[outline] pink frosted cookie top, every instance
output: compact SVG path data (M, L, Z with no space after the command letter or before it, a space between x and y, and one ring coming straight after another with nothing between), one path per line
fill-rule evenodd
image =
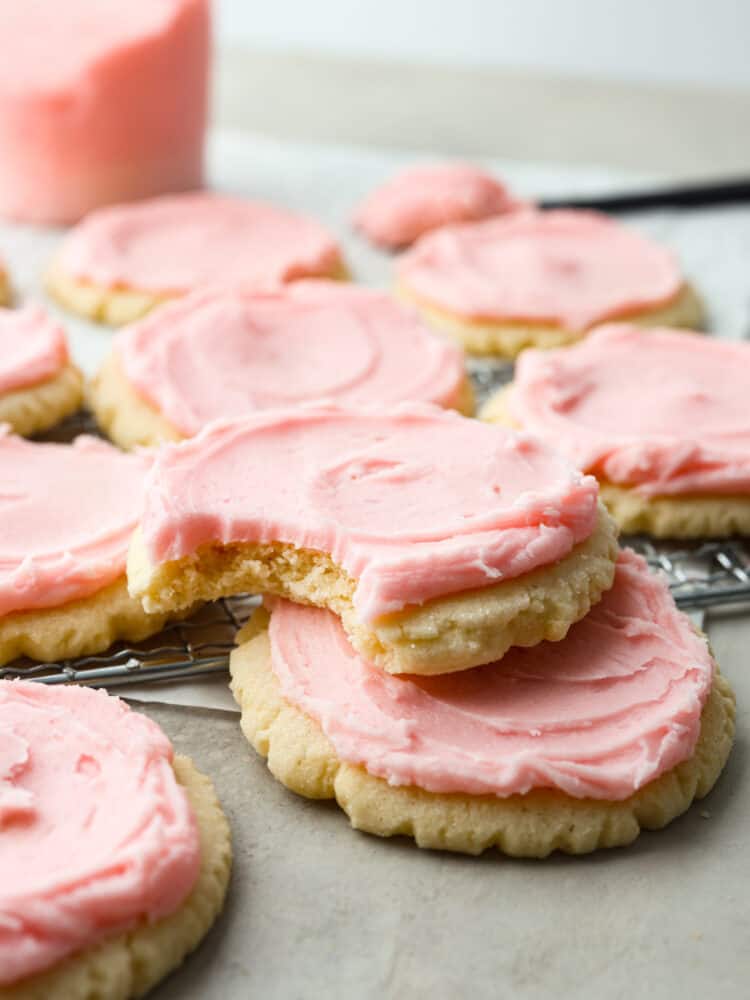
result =
M673 253L594 211L563 211L527 211L479 223L448 227L425 237L398 262L399 282L419 299L463 317L561 325L572 330L581 331L602 320L661 306L675 299L684 285Z
M593 531L597 517L597 485L593 477L584 477L548 448L531 438L427 405L401 404L386 413L321 405L269 411L237 422L211 426L194 439L160 449L147 483L142 535L153 564L181 559L210 543L275 541L326 552L356 580L354 603L362 620L370 621L411 604L516 577L564 557Z
M358 765L394 785L415 785L432 792L511 795L549 786L575 797L621 800L692 755L699 734L701 713L712 683L713 665L706 643L676 608L665 583L649 572L642 557L626 549L620 554L614 585L563 641L510 650L501 662L432 678L395 678L369 665L351 648L338 618L329 612L280 601L271 602L270 636L272 667L286 699L319 722L341 760Z
M582 343L571 348L550 352L526 351L519 358L508 403L511 416L526 429L555 443L576 465L606 481L635 488L644 495L715 494L750 493L750 345L716 340L691 333L614 324L592 332Z
M79 687L51 687L32 682L0 681L0 987L36 974L109 935L128 930L141 921L155 921L175 911L194 886L200 869L200 847L196 823L186 796L171 768L172 748L164 733L150 720L131 711L125 703L100 691Z
M69 362L69 358L65 334L61 326L40 306L27 306L19 310L0 309L0 393L7 393L51 379Z
M337 282L301 281L275 294L197 293L161 308L117 336L114 346L126 378L182 435L191 436L212 420L240 416L256 410L325 398L343 403L391 403L409 399L448 405L456 403L466 377L460 350L431 334L413 312L382 293Z
M354 216L354 223L373 243L390 248L408 245L426 232L448 224L479 220L518 209L522 204L511 197L503 184L487 172L468 164L445 163L407 168L374 190L359 207Z
M95 438L79 437L73 446L28 442L0 429L0 614L56 606L92 594L124 574L128 544L142 505L144 477L150 460L141 455L127 455Z
M129 288L161 294L181 294L205 287L251 290L271 290L288 281L303 277L331 275L340 265L339 249L333 237L316 221L270 204L203 192L167 196L100 209L85 218L64 240L57 262L69 277L109 288Z

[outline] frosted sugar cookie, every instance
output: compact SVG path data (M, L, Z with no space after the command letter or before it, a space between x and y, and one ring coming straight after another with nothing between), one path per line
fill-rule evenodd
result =
M143 995L199 944L221 909L229 878L231 855L229 828L209 780L186 757L174 756L170 741L154 723L103 692L77 686L51 687L36 683L0 681L0 996L5 1000L122 1000Z
M129 456L94 438L79 437L73 446L27 442L0 429L0 665L22 655L49 661L105 650L116 638L139 640L159 631L167 617L164 613L148 614L127 593L125 570L128 543L142 507L144 478L150 461L142 456Z
M65 334L61 326L56 322L40 306L29 306L16 310L0 309L0 424L8 424L17 434L30 435L54 426L60 420L78 409L82 400L82 376L70 359Z
M525 347L554 348L579 340L594 325L610 319L626 319L644 324L695 327L702 322L702 309L696 295L682 277L673 253L605 216L593 212L569 211L527 211L478 223L445 228L422 239L398 262L398 293L415 304L434 326L452 335L470 352L514 358Z
M390 404L406 400L425 401L473 413L473 395L460 349L433 335L412 311L380 292L340 282L300 281L274 294L196 293L166 306L116 335L112 354L90 386L89 401L100 425L120 446L148 445L193 436L214 419L237 417L258 410L325 399L345 404Z
M163 301L203 288L250 291L274 291L283 283L306 277L344 277L344 267L338 246L327 230L314 220L272 205L207 192L168 196L101 209L89 215L66 236L47 277L48 292L73 312L116 326L136 320Z
M387 412L320 405L268 411L236 422L211 426L192 440L160 448L147 481L145 510L128 557L128 587L150 612L173 611L200 599L244 592L270 593L334 610L360 653L390 672L436 673L463 669L499 658L512 645L532 645L544 639L560 639L611 584L617 545L612 523L598 503L596 481L577 472L555 453L534 440L427 405L403 404Z
M518 361L513 384L488 403L482 415L489 420L515 424L554 443L574 464L599 478L602 498L623 531L644 531L660 537L722 537L736 532L750 535L750 345L708 338L683 331L640 328L614 323L596 330L580 346L552 352L524 352Z
M576 853L631 843L643 828L661 828L712 789L730 753L734 731L734 696L714 665L705 640L677 610L665 584L650 573L642 559L627 550L620 555L613 587L562 642L512 650L501 661L458 674L427 678L395 678L372 667L351 648L337 618L329 612L277 600L251 620L231 658L232 690L242 710L242 730L280 781L295 792L314 798L335 798L356 828L383 836L412 835L419 846L477 854L492 846L514 856L544 857L554 850Z
M511 196L504 184L490 174L470 164L458 163L442 163L406 168L370 193L354 214L354 223L372 243L387 248L394 249L408 245L427 232L448 224L479 220L517 210L524 204Z
M210 48L210 0L133 0L127 3L103 3L99 0L25 0L0 4L0 37L4 41L0 70L0 215L28 222L50 224L72 223L93 209L105 204L201 187L203 177L203 143L207 112L207 89Z

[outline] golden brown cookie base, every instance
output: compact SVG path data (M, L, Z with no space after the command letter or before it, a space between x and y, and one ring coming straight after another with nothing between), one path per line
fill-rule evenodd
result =
M516 857L544 857L556 850L576 854L632 843L642 829L660 829L687 809L693 800L705 796L713 787L729 755L734 737L735 698L727 681L716 671L710 695L702 713L700 734L693 756L622 801L576 799L556 790L539 790L507 797L431 793L413 786L392 786L359 766L341 762L316 721L283 698L271 666L266 613L261 608L238 638L241 644L231 655L232 692L241 709L241 725L246 738L267 761L271 773L290 790L310 798L335 798L354 828L382 836L404 835L413 837L418 846L477 854L491 847Z
M585 337L586 332L567 330L555 325L469 319L442 309L412 293L408 287L402 285L397 288L397 296L415 306L428 324L458 341L468 353L513 359L525 348L551 349L569 345ZM651 327L663 326L693 328L700 328L705 318L704 308L696 292L689 284L685 284L682 290L673 302L661 307L611 318L608 322L628 322Z
M687 539L728 537L735 534L750 535L750 495L702 495L642 496L635 488L600 481L600 497L613 517L621 532L629 534L645 533L657 538ZM493 395L479 413L481 419L512 427L518 426L511 416L508 407L508 397L512 386L506 386Z
M0 266L0 306L8 306L11 302L12 296L10 283L6 273Z
M98 373L90 382L87 388L87 402L100 426L111 440L126 450L139 446L153 447L165 442L182 440L185 436L134 388L125 375L114 352L106 359ZM474 395L471 383L467 375L452 406L466 416L474 415Z
M67 959L47 971L8 987L0 987L0 1000L127 1000L142 996L180 964L205 936L221 910L228 885L231 867L231 849L230 830L210 780L199 772L188 757L175 756L173 764L178 781L185 787L199 827L202 863L196 885L184 903L172 914L153 924L143 922L127 933L121 933Z
M148 292L126 287L111 288L69 276L58 262L53 262L46 276L45 285L48 294L69 311L96 322L113 326L121 326L140 319L157 306L177 296L163 293ZM335 280L346 280L349 274L343 262L339 261L329 274L298 274L296 278L329 278Z
M47 380L0 395L0 424L8 423L16 434L30 436L53 427L64 418L78 410L81 405L83 397L83 376L75 365L68 363L57 375Z
M499 659L512 646L532 646L543 640L560 641L574 622L582 618L612 584L617 553L616 528L602 507L595 532L558 563L494 585L428 601L366 625L359 621L352 601L356 582L325 553L278 543L211 545L202 547L193 556L152 567L139 531L133 537L128 559L128 586L148 611L174 611L197 601L246 592L274 594L301 603L327 608L339 615L353 645L365 659L392 673L435 674L461 670Z
M129 596L124 575L92 595L59 606L11 613L0 617L0 666L23 655L42 662L51 662L104 651L117 640L139 641L159 632L171 616L167 613L147 614L137 600Z
M635 489L600 481L600 496L622 531L629 534L644 533L657 538L677 539L722 538L737 534L750 535L750 495L718 495L642 496Z

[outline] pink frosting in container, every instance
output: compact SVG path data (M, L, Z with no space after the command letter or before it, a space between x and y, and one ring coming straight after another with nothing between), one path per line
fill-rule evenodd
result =
M580 345L552 352L525 351L519 359L508 403L511 416L528 430L552 442L578 466L604 480L636 489L642 495L750 494L750 346L679 331L613 324L592 332Z
M326 398L343 404L388 403L411 400L448 405L457 403L466 378L461 350L431 334L413 311L383 293L338 282L300 281L275 294L196 293L161 308L117 335L113 346L128 382L184 436L193 435L213 419L237 417L252 411Z
M108 288L127 288L156 294L177 295L204 288L264 291L277 289L282 283L304 277L331 276L340 266L339 248L331 235L319 222L274 205L205 192L193 192L104 208L91 214L68 234L61 247L57 262L67 276Z
M479 220L517 210L527 204L512 197L503 183L488 173L470 164L458 163L443 163L411 167L401 171L370 193L354 214L354 224L375 244L391 249L408 245L427 232L448 224Z
M40 306L30 305L18 310L0 309L0 393L10 392L28 387L55 377L70 362L64 329Z
M614 585L563 641L510 650L500 662L457 673L427 678L396 678L366 663L351 647L338 618L330 612L278 600L271 602L270 639L272 668L285 699L318 722L340 760L357 765L392 785L414 785L432 792L508 796L550 787L577 798L622 800L692 755L700 730L701 712L710 690L714 667L706 642L676 608L665 583L650 572L641 557L626 549L620 554Z
M71 223L99 205L199 187L203 179L203 142L207 115L210 50L210 0L131 0L127 3L104 3L99 0L22 0L0 4L0 37L4 41L0 70L0 215L36 223Z
M212 425L190 441L161 448L147 480L142 533L151 562L158 564L190 556L202 545L274 541L326 552L355 579L354 605L365 622L435 597L496 583L558 561L592 533L597 521L598 485L536 439L425 404L400 404L388 412L321 405L266 411L242 420Z
M684 285L673 253L605 216L587 210L523 211L483 222L447 227L422 238L398 262L398 276L403 287L416 297L462 317L558 325L582 332L597 322L665 305L676 298Z
M141 455L126 455L105 442L89 437L79 437L72 446L35 443L14 436L0 428L0 615L54 606L91 595L124 574L129 541L142 507L144 478L151 459Z
M32 682L0 681L0 986L8 985L40 972L115 933L127 931L140 922L155 921L177 910L197 881L201 859L197 826L188 800L171 767L172 746L155 723L131 711L125 703L100 691L79 687L51 687Z

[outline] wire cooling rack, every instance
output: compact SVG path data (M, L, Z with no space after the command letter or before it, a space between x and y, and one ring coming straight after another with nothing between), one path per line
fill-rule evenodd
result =
M116 644L105 654L52 663L38 663L23 659L0 668L0 679L17 678L35 679L50 684L82 683L105 687L182 678L198 678L227 672L229 655L235 643L235 638L257 603L257 599L246 595L207 604L189 620L173 624L148 641L130 646ZM738 540L679 544L653 541L641 535L621 540L644 556L653 570L665 575L678 605L687 610L750 603L750 544ZM493 391L510 380L512 373L511 365L473 358L468 363L478 402L483 403ZM69 441L81 433L99 434L99 430L90 415L81 411L44 436L44 440Z

